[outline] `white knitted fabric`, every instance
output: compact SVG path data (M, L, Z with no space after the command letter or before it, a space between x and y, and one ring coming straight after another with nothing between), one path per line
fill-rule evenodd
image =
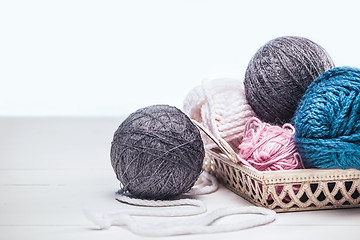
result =
M184 101L183 109L186 114L191 118L202 124L207 129L218 139L221 138L228 142L235 151L242 141L245 125L249 118L256 116L246 99L243 84L240 80L231 79L223 78L225 79L204 80L201 85L194 88L189 92ZM202 133L204 144L206 149L210 149L216 147L216 144L204 134Z

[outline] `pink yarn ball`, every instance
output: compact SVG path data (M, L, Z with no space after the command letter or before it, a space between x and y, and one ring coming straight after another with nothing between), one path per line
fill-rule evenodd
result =
M249 119L245 126L244 135L242 142L238 148L238 162L250 166L260 171L268 171L285 170L300 169L304 168L300 154L298 152L293 139L295 132L294 127L290 124L285 124L281 127L273 125L263 122L257 118L254 117ZM283 186L275 186L276 195L280 196L283 190ZM285 203L289 203L291 199L288 194L281 200ZM299 191L300 184L292 187L295 194ZM270 195L267 200L270 202L274 199Z
M249 166L251 166L260 171L288 170L300 168L304 168L302 162L301 157L296 148L293 138L295 131L294 127L290 124L285 124L281 127L263 122L257 118L253 117L248 120L245 126L244 135L241 143L238 148L238 158L239 162Z

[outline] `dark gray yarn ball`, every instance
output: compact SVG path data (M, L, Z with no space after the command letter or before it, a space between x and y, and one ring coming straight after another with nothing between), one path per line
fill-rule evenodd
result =
M244 83L246 98L256 114L264 121L269 123L280 124L289 122L294 114L300 100L310 83L324 72L334 67L333 61L324 49L317 44L305 38L289 36L287 37L279 37L268 42L258 50L249 63L245 75Z
M159 199L171 199L190 190L198 178L202 170L203 161L205 154L204 148L200 133L198 129L192 122L187 115L175 107L164 105L155 105L140 109L130 115L121 124L114 135L111 148L111 160L112 166L122 186L121 192L125 194L129 194L136 198L161 200Z

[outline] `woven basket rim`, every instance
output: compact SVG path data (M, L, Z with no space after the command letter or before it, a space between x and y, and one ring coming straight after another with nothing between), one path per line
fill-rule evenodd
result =
M207 149L206 152L220 158L228 164L240 171L245 172L252 177L258 180L268 184L289 183L300 183L306 181L318 181L341 180L349 180L360 179L360 171L356 169L298 169L288 170L266 171L260 171L254 168L239 163L235 163L236 159L232 159L227 155L219 152L214 149Z

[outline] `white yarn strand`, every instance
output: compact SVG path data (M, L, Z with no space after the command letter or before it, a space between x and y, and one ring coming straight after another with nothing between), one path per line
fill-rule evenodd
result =
M267 224L273 222L275 219L275 212L271 210L259 207L241 207L237 208L226 208L218 209L201 217L190 219L189 218L177 221L169 221L157 223L152 223L136 220L135 220L133 216L141 216L134 213L121 213L105 215L100 219L91 219L102 229L112 226L127 226L135 234L147 236L168 236L186 234L207 234L212 233L236 231L250 228ZM260 215L255 218L247 219L242 221L229 224L223 224L215 225L214 223L218 220L227 216L236 215L239 214L252 214Z
M218 188L219 187L218 182L215 177L207 172L205 172L205 171L201 173L196 183L189 192L188 192L183 195L202 195L209 194L215 192Z
M162 216L167 217L188 216L200 214L206 212L207 209L204 203L199 200L195 199L191 199L185 198L187 199L171 200L145 200L141 199L131 198L127 196L117 194L115 197L118 201L136 206L149 207L145 209L143 208L140 209L122 210L121 213L127 213L132 215L141 216ZM170 208L172 207L182 207L180 208Z
M84 215L101 229L107 229L114 225L129 225L125 223L128 223L134 224L134 219L130 216L138 216L161 217L175 217L192 216L201 214L206 212L207 209L204 203L198 200L194 199L184 199L167 201L145 200L140 199L136 199L121 195L117 194L115 198L121 202L129 204L139 206L146 207L148 208L126 209L119 209L111 211L106 212L98 215L93 212L88 210L84 210ZM169 207L173 207L177 205L177 208L173 208L167 209ZM123 219L127 219L126 221Z
M202 201L195 199L186 198L174 200L147 200L132 198L128 196L116 193L115 198L120 202L141 207L139 208L124 208L106 212L102 214L98 215L90 211L84 211L84 215L101 229L107 229L113 226L126 226L135 234L147 236L168 236L184 234L194 234L224 232L235 231L254 227L270 223L275 220L275 212L271 210L259 207L250 207L222 208L198 217L194 217L173 221L169 221L157 223L150 223L133 218L142 216L155 217L175 217L196 216L204 213L208 210ZM212 193L218 189L218 183L215 177L206 172L203 172L193 188L183 196L206 194ZM254 218L228 224L213 224L218 220L225 217L240 214L250 214L259 215Z

